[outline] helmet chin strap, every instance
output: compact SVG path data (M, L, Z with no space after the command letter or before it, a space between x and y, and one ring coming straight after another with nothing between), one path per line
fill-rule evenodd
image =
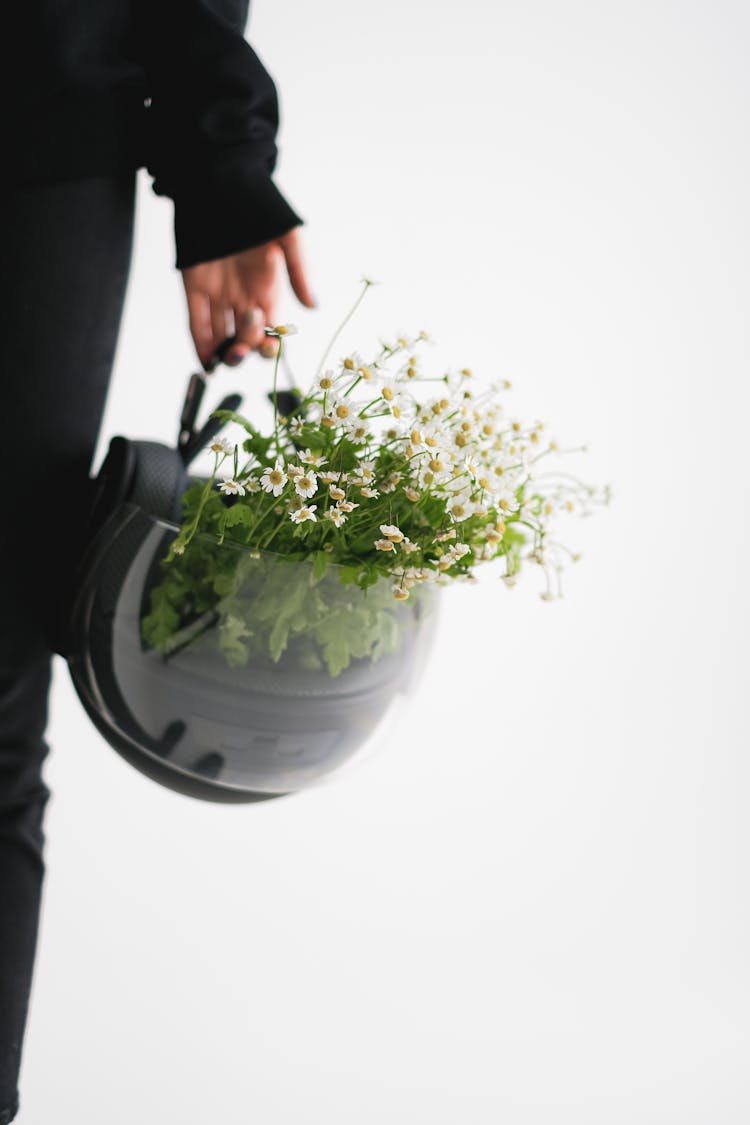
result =
M178 448L184 465L188 465L195 457L216 435L227 423L219 418L209 417L200 430L196 433L190 433L188 439L183 442L178 442ZM224 397L215 409L222 410L237 411L243 400L241 394L235 393Z
M211 357L204 365L204 372L194 372L189 378L180 416L177 448L184 465L188 465L195 457L216 435L226 423L211 416L197 433L195 429L197 415L208 383L208 377L220 365L236 340L236 336L232 335L222 342ZM279 408L286 414L293 414L301 400L297 391L291 389L277 391L276 396ZM237 411L243 400L242 395L234 393L224 397L216 410ZM285 367L286 380L291 382L291 372ZM269 392L267 397L273 402L273 392Z
M205 373L197 372L190 375L180 417L177 447L184 465L189 464L194 458L219 431L225 423L215 418L209 418L200 430L196 432L195 427L197 415L207 386L207 375L213 372L223 360L237 339L233 334L222 342L204 366ZM217 409L237 410L242 402L242 396L236 393L224 397Z

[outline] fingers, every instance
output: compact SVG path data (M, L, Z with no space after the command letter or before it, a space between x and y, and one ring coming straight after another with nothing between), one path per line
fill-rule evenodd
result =
M227 312L227 307L222 300L211 299L211 319L213 335L213 350L216 350L219 346L228 336L232 335L233 327L228 323Z
M234 309L236 344L233 350L244 355L249 350L254 350L262 344L265 338L264 330L265 320L263 310L257 306L251 308L246 305L236 305Z
M258 349L260 354L265 358L271 359L275 357L279 349L279 343L278 339L271 337L266 337L263 344Z
M205 365L214 349L214 337L211 318L210 300L207 294L196 290L186 292L187 299L190 331L201 365Z
M224 358L224 363L239 363L251 350L270 359L279 354L279 340L265 335L265 326L276 326L285 265L292 289L301 303L310 309L317 306L308 281L299 228L295 228L277 240L222 259L200 264L183 270L191 332L199 358L205 367L221 344L230 336L237 336Z
M278 240L284 254L290 283L295 294L301 303L307 307L314 308L317 304L311 290L307 275L307 269L303 255L300 228L296 227Z

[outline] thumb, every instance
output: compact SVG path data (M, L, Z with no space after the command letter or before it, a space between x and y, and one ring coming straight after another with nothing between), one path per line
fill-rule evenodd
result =
M296 227L278 239L279 244L284 254L290 283L295 294L301 303L307 307L312 308L316 307L317 303L312 293L307 275L307 269L304 259L301 236L299 227Z

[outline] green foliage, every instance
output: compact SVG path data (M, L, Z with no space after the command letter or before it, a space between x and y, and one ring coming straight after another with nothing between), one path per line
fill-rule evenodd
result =
M329 552L319 551L308 561L289 562L272 556L222 547L201 537L192 540L183 554L163 566L161 579L151 591L150 611L141 622L144 641L166 654L185 642L197 650L219 652L231 667L285 660L297 670L326 668L331 677L338 676L353 660L367 658L373 662L397 650L416 601L407 608L393 600L388 581L380 581L376 568L332 567ZM352 588L353 579L366 586L367 594Z
M294 421L274 411L274 432L264 435L240 412L218 409L211 417L243 428L241 445L218 440L210 446L216 456L210 480L194 482L184 494L181 527L166 556L143 626L143 639L166 653L181 646L212 647L231 665L288 663L298 669L326 669L334 677L357 659L377 660L399 647L404 627L433 586L473 576L477 564L500 560L506 584L513 585L525 558L534 560L545 576L547 601L569 552L549 532L551 519L563 511L589 512L598 492L569 474L537 473L537 464L558 451L540 421L528 426L508 415L500 399L511 384L504 381L476 395L471 371L465 368L436 377L423 372L418 347L427 334L386 340L369 360L354 352L324 370L335 336L322 359L311 387L294 408ZM281 348L291 326L280 326L273 387L276 392Z

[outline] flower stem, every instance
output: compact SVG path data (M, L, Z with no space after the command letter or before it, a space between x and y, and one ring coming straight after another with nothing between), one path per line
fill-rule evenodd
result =
M345 327L356 311L363 299L372 282L366 279L364 282L362 290L352 307L336 330L325 350L322 356L314 378L317 379L322 371L327 358L336 341Z
M281 454L278 432L278 415L277 392L278 371L283 348L282 337L278 337L279 345L275 360L274 368L273 385L274 429L274 439L277 455Z

